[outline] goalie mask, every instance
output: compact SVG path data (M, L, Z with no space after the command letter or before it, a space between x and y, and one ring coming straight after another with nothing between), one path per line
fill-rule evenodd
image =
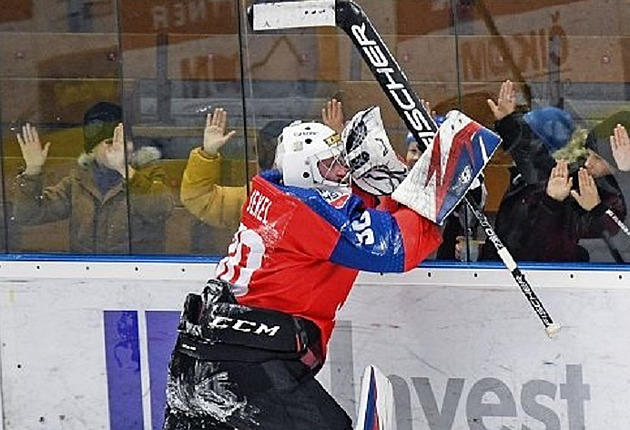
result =
M345 164L343 156L343 146L339 134L325 125L317 122L294 122L282 130L276 152L276 167L282 172L284 185L306 188L327 188L345 186L349 185L349 171Z

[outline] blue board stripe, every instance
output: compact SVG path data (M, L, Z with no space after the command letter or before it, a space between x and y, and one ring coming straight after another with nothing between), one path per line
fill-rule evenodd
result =
M148 344L150 386L151 402L152 430L161 430L164 420L165 396L168 366L171 353L176 341L177 335L177 327L179 322L180 312L176 311L146 311L146 316Z
M141 372L138 329L138 316L136 311L104 311L104 327L106 363L110 424L110 430L143 430L144 426L143 417Z

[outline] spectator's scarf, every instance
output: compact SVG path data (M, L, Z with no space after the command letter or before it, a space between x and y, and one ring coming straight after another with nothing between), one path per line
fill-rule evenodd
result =
M121 175L116 171L106 167L102 166L97 163L94 163L93 174L93 178L102 195L104 195L112 188L119 183L122 179Z

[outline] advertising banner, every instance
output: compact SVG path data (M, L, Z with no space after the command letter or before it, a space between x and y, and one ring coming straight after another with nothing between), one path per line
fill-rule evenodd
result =
M430 282L414 282L414 275L361 277L338 317L337 326L331 341L327 364L317 377L355 420L363 367L374 363L393 384L398 429L463 430L570 430L623 428L630 420L628 385L630 372L630 344L625 341L629 325L630 291L623 287L542 287L538 293L555 320L563 325L562 331L551 340L515 285L490 280L491 274L481 275L488 282L463 282L463 270L433 269ZM0 283L0 389L4 430L65 429L156 430L162 428L167 366L183 301L188 292L202 290L203 280L170 280L58 278L3 279Z

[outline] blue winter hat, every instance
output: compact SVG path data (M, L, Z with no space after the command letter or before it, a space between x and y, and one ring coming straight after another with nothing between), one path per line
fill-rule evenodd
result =
M533 110L524 115L524 119L533 131L542 141L551 153L564 147L570 140L572 135L576 128L574 121L569 113L556 107L546 107Z

